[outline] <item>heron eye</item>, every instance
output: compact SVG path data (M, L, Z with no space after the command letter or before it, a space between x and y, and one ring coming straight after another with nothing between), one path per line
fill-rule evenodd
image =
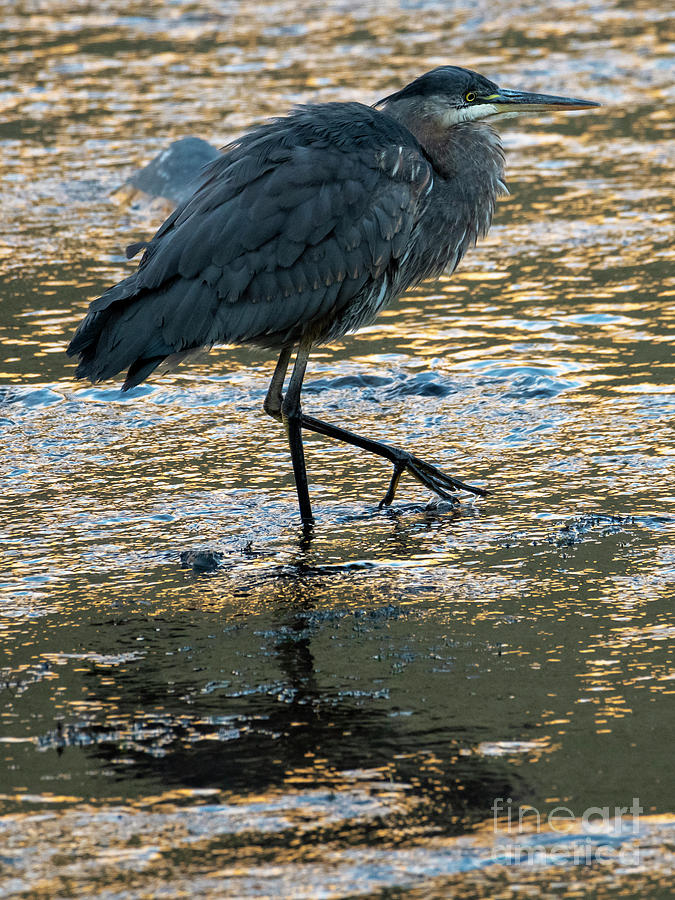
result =
M476 93L474 92L467 92L465 96L465 102L470 103L476 100Z

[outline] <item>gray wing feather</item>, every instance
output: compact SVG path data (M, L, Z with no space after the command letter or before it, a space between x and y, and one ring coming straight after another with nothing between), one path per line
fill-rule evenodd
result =
M165 221L147 247L137 271L93 302L68 351L81 354L79 374L98 381L132 365L127 384L137 383L164 357L214 343L251 342L278 346L335 317L400 258L410 240L426 188L432 177L431 169L411 135L393 143L386 133L381 139L341 145L341 134L330 135L290 118L256 132L213 163L197 193Z

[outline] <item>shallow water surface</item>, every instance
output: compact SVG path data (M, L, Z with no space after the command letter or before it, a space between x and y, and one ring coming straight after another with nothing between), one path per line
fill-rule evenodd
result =
M0 2L4 67L0 82L0 429L1 433L0 694L1 891L16 897L341 897L670 896L672 877L672 608L675 574L672 210L667 191L672 171L669 11L655 3L513 3L250 4L234 2ZM261 411L274 359L249 348L222 349L122 396L118 383L78 384L63 349L90 299L129 270L122 247L151 233L165 214L155 201L122 201L116 189L174 139L194 134L220 146L260 119L312 99L374 101L437 63L468 64L510 87L596 98L602 110L510 121L502 127L511 196L501 202L492 231L453 275L411 291L362 332L312 355L304 407L321 417L407 447L457 476L490 487L491 496L452 510L405 477L393 509L377 510L390 474L383 462L309 434L305 442L317 528L301 532L284 432Z

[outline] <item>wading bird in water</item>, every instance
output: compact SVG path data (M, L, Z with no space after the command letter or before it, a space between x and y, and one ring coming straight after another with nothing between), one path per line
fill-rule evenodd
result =
M313 522L302 440L303 428L383 456L393 464L393 476L381 505L391 504L401 475L406 471L444 499L462 490L483 496L487 491L458 480L403 449L356 434L303 413L299 397L311 347L333 341L372 322L378 313L411 286L456 268L463 255L490 227L497 197L505 191L503 149L492 122L515 113L589 108L599 104L584 100L503 89L480 74L452 65L432 70L371 107L350 101L301 106L287 115L261 124L231 144L206 168L196 193L172 213L150 241L129 246L128 257L145 250L136 271L92 302L67 351L80 357L76 375L97 382L127 370L123 391L137 385L162 363L173 364L202 348L220 344L253 344L280 353L264 404L265 412L286 426L302 521ZM285 377L294 349L295 362L285 395Z

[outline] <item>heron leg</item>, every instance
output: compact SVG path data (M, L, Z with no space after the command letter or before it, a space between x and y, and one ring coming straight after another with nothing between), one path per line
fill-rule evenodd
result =
M287 432L301 516L303 525L308 525L314 522L309 494L302 438L303 419L300 400L302 385L311 346L311 342L303 339L300 343L286 394L281 403L281 413ZM280 368L283 356L283 351L270 386L271 391ZM279 380L283 385L283 375L279 375Z
M274 371L263 406L265 412L273 418L280 422L282 421L283 386L292 351L292 345L283 348Z
M446 474L436 467L422 460L401 448L361 436L342 428L302 414L301 425L307 429L358 447L387 459L394 464L394 471L387 492L379 507L390 505L393 501L398 484L403 472L407 471L425 486L443 498L453 502L457 502L452 492L463 490L481 496L486 496L489 491L468 484Z
M283 421L287 430L302 520L304 524L311 524L313 520L309 495L302 439L303 428L352 445L389 460L393 464L394 469L388 489L379 507L388 506L393 502L401 476L407 471L426 487L445 499L457 503L452 493L461 490L485 497L489 491L468 484L443 472L401 448L368 438L302 413L300 399L302 384L311 347L311 341L300 345L285 400L283 396L283 386L292 351L292 346L284 347L281 352L264 403L265 412L278 421Z

